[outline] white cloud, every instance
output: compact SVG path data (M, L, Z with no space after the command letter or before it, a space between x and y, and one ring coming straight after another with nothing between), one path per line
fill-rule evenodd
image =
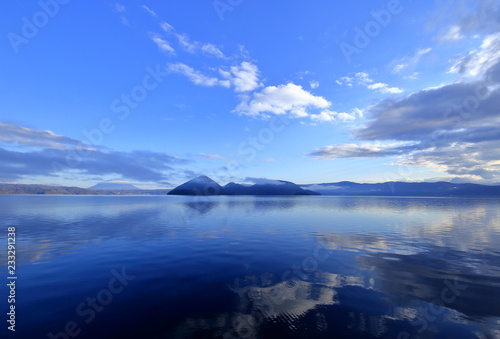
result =
M310 116L311 120L318 122L335 122L339 121L344 122L350 122L355 120L359 117L363 117L363 111L355 107L351 112L351 113L331 111L332 110L324 110L317 114L311 114Z
M318 81L310 81L310 85L311 89L315 89L319 87L319 85L320 85Z
M364 72L358 72L351 76L346 76L342 77L335 82L339 85L345 85L351 88L354 84L365 87L371 90L377 91L384 94L395 94L402 93L404 90L397 87L390 87L387 83L376 82L370 77L368 73Z
M174 36L177 40L179 44L185 51L189 53L194 54L200 51L203 53L214 57L223 59L225 56L221 50L213 44L209 43L204 43L197 41L191 40L187 33L177 33L173 26L166 22L161 22L160 26L164 32Z
M158 17L158 16L155 11L154 11L147 6L145 5L143 5L142 8L148 13L154 17Z
M189 36L186 34L176 32L173 26L166 22L161 22L160 26L165 33L164 34L177 38L179 45L187 52L194 54L198 51L219 58L225 58L224 54L214 45L210 43L202 43L190 40ZM208 77L188 66L181 63L171 64L169 66L170 71L182 74L188 77L193 83L204 86L217 86L230 87L232 81L226 80L221 80L214 77ZM175 50L167 40L157 33L150 33L151 40L157 45L160 50L165 51L171 54L175 54ZM148 6L143 6L144 10L149 10Z
M364 84L372 83L374 81L369 77L368 73L364 72L359 72L355 74L355 75L359 83Z
M235 88L235 92L246 92L254 90L259 87L263 85L259 83L259 71L257 66L249 62L243 62L238 66L232 66L229 71L219 70L220 74L226 79L228 79Z
M390 64L394 64L392 69L392 73L397 74L404 75L404 78L415 79L418 74L415 70L418 65L423 57L425 55L431 52L432 48L425 48L421 49L418 49L414 55L410 57L406 57L399 59L395 60Z
M301 71L296 73L296 77L297 75L298 79L302 79L300 80L304 79L307 76L313 74L313 72L307 70L305 71Z
M418 79L419 73L420 72L414 72L411 74L403 76L404 79L410 80L414 80Z
M176 34L177 40L178 38L179 43L187 52L191 53L195 53L197 46L195 42L191 42L189 37L187 34L183 33L184 34Z
M169 33L173 31L174 31L174 29L171 25L166 22L162 22L161 21L160 26L165 32Z
M452 42L461 40L465 37L461 32L461 30L459 26L455 25L453 25L445 33L438 37L438 40L444 42Z
M223 58L225 57L221 50L216 47L215 45L208 43L201 45L201 50L207 54L214 56L218 58Z
M151 40L157 45L160 50L165 51L171 54L175 54L175 49L172 47L170 45L167 41L162 38L161 37L159 34L154 33L150 33Z
M241 114L252 116L260 116L267 117L271 114L282 115L288 114L294 117L301 117L308 116L307 109L325 109L332 104L322 97L316 96L305 90L299 85L289 83L285 85L273 86L269 86L254 94L252 100L247 96L244 97L242 102L236 107L235 111Z
M368 85L367 84L367 88L371 90L376 90L382 93L387 94L385 93L396 94L401 93L404 91L403 90L397 87L389 87L388 84L384 83L376 83Z
M456 73L468 77L474 77L478 76L495 64L500 61L500 33L497 33L486 36L483 40L479 48L472 51L465 57L461 58L453 64L448 73Z
M177 73L181 74L185 76L192 82L197 85L209 87L217 86L228 87L230 86L230 82L225 80L221 80L217 78L207 76L187 65L182 63L177 63L173 64L168 64L167 68L170 72Z
M341 78L336 80L336 82L339 86L346 85L349 87L352 87L353 85L353 80L355 80L351 77L350 77L344 76L346 77L341 77Z

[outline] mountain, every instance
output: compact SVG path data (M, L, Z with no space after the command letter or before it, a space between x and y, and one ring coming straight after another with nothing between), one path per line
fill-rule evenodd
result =
M117 191L125 191L136 190L140 190L140 189L133 185L129 183L122 181L104 181L106 182L101 182L93 186L88 188L88 189L93 190L98 190Z
M291 182L278 180L272 183L258 184L247 186L232 182L222 187L217 183L211 179L205 176L200 176L185 183L173 189L169 194L172 195L318 195L318 193L306 190Z
M85 194L89 194L89 190L82 188L75 187L57 186L44 185L34 184L0 184L0 194L67 194L76 195Z
M313 190L324 195L361 196L426 196L430 197L435 196L493 196L500 195L500 186L490 186L477 184L465 183L436 182L432 183L422 182L418 183L400 182L392 182L368 184L357 183L346 181L332 183L325 183L309 185L300 185L300 187Z
M0 184L0 194L44 194L48 195L52 194L63 195L165 195L170 191L167 189L141 190L136 188L132 190L106 189L94 190L76 187L56 186L33 184Z
M199 176L175 188L168 193L170 195L221 195L222 187L216 182L206 176Z
M277 180L276 183L256 184L250 186L246 186L232 182L228 184L223 187L222 194L227 195L319 195L319 193L308 190L305 190L299 186L291 182L279 180Z

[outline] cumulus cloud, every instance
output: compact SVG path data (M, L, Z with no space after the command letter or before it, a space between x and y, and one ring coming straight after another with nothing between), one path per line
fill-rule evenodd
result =
M377 91L383 94L398 94L403 92L404 90L400 88L396 87L392 87L385 83L380 82L376 82L370 77L368 73L364 72L358 72L353 75L347 76L342 77L336 80L337 85L345 85L349 87L356 85L365 87L371 90Z
M330 159L350 157L376 157L399 156L397 164L430 167L454 176L487 182L498 182L500 178L500 161L498 157L500 153L500 60L483 72L483 77L471 82L461 82L420 90L405 97L386 99L366 109L366 115L369 119L366 124L355 131L353 136L359 140L371 141L371 143L330 145L313 151L308 155L316 159ZM483 64L491 64L491 61L484 61ZM490 58L494 58L490 52Z
M263 85L259 81L259 71L257 66L249 62L244 61L238 66L232 66L229 71L219 70L222 77L229 80L234 87L236 92L245 92L254 90Z
M314 95L300 86L292 83L265 87L259 91L258 89L264 86L260 79L260 72L256 64L249 61L243 61L238 64L234 64L230 66L222 66L201 71L181 62L167 64L167 69L172 73L181 74L194 84L207 87L219 86L233 89L239 96L240 102L233 111L241 114L255 117L266 118L273 114L280 115L286 114L295 117L308 117L312 114L308 111L323 109L324 111L311 117L316 121L345 121L352 120L354 116L350 113L338 112L333 112L326 110L331 105L329 101L319 96ZM215 45L192 40L187 34L178 32L173 26L166 22L161 22L160 26L164 35L173 38L184 51L194 54L200 51L205 54L228 60ZM163 50L173 53L175 52L169 42L159 34L152 33L152 40ZM396 90L387 86L381 86L378 90L390 92ZM310 85L312 89L318 88L319 82L311 80ZM247 52L240 46L241 54L247 58ZM218 75L213 75L214 71L218 71Z
M272 114L277 115L289 115L293 117L308 117L308 109L326 109L332 104L323 97L315 96L298 85L291 83L284 85L266 87L259 92L253 93L253 97L247 97L236 107L235 112L242 114L257 117L268 117Z
M197 85L209 87L218 86L226 87L230 87L230 82L227 80L221 80L217 78L207 76L187 65L182 63L172 63L167 65L168 70L173 73L177 73L181 74L185 76L192 82Z

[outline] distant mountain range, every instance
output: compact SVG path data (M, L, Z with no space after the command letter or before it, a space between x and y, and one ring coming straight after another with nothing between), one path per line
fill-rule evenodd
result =
M102 182L88 188L88 189L93 190L115 190L119 191L134 190L140 190L140 189L133 185L129 183L121 181L105 181L107 182Z
M309 185L300 185L301 188L312 190L323 195L352 196L447 196L489 196L500 195L500 186L491 186L467 183L458 183L440 182L430 183L422 182L418 183L400 182L372 183L374 184L349 182L348 180L342 182L317 184Z
M144 190L136 188L132 190L116 189L88 189L76 187L43 185L33 184L0 184L0 194L24 194L71 195L167 195L170 189Z
M446 182L424 183L392 182L369 184L365 184L346 181L340 182L303 185L297 185L289 181L275 180L252 185L243 185L232 182L222 186L206 176L200 176L185 183L171 190L167 189L146 190L140 189L131 184L120 182L105 182L95 185L88 189L75 187L40 185L14 184L0 184L0 194L58 194L81 195L207 195L320 195L355 196L426 196L430 197L449 196L500 196L500 186L491 186L467 183L459 184Z
M206 176L200 176L185 183L175 188L167 194L172 195L318 195L320 194L306 189L304 189L292 182L277 180L271 183L257 184L247 186L231 182L224 186L219 185L219 184Z

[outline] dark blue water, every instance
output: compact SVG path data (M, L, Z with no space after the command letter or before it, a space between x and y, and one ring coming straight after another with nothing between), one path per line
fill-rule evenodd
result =
M300 196L294 197L69 196L0 196L0 220L1 272L0 305L2 317L0 333L2 338L389 338L500 338L500 200L492 198L404 198ZM8 332L7 314L7 228L13 224L17 229L16 333Z

